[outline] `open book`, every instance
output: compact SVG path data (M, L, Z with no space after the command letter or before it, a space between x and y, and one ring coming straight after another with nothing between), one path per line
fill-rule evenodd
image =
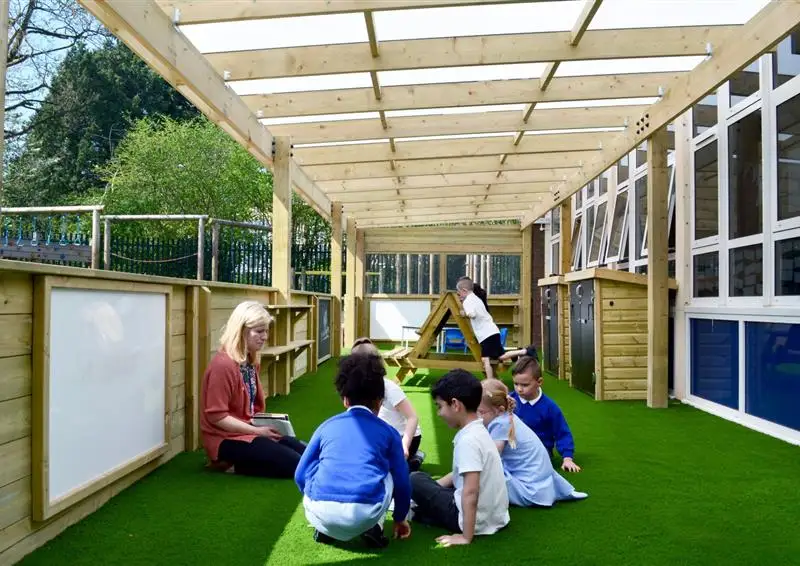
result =
M255 426L270 426L278 430L281 435L295 437L295 433L289 418L288 414L274 413L256 413L253 418L252 423Z

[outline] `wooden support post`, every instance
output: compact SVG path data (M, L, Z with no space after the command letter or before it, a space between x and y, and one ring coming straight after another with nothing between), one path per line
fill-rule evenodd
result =
M275 145L273 187L272 238L272 287L277 289L277 304L291 304L292 277L291 272L291 199L292 195L291 162L291 145L288 137L275 137ZM292 369L291 355L286 355L275 361L270 370L274 372L275 389L273 394L289 394ZM292 332L291 311L279 308L275 314L277 319L272 331L276 333L276 345L286 345L293 339Z
M532 272L533 260L533 247L532 242L534 225L529 225L522 232L522 244L521 267L520 281L521 293L521 315L522 319L521 323L521 342L518 346L523 347L532 343L532 320L533 298L532 294L533 286Z
M2 53L8 53L8 36L9 14L9 0L0 0L0 48ZM6 81L7 61L7 57L0 57L0 88L0 119L0 123L5 123L5 101ZM5 203L4 190L4 181L0 174L0 227L3 227L3 207ZM0 155L4 155L5 147L4 136L0 136Z
M364 230L357 230L356 241L355 283L355 298L357 319L356 332L358 336L366 335L364 310L365 283L366 273L365 267L366 263L365 259L365 237Z
M355 221L352 217L347 217L347 224L346 259L346 283L345 306L344 312L345 320L345 343L344 347L349 348L356 338L357 329L356 282L357 233Z
M331 292L332 296L331 311L331 354L335 357L339 357L342 346L342 228L342 204L334 202L331 207L331 224L332 228L331 241Z
M406 288L405 290L406 294L411 294L411 288L412 290L411 281L411 254L407 252L406 257Z
M679 399L685 399L688 394L686 380L683 371L677 371L676 360L686 360L688 354L685 340L681 338L686 336L689 330L685 314L685 308L691 301L692 256L691 251L691 185L693 173L690 160L692 134L690 124L690 110L676 120L675 141L675 212L676 278L678 285L675 301L675 315L673 332L675 337L673 354L674 394Z
M106 271L111 269L111 221L105 218L104 223L104 233L103 237L104 255L103 267Z
M647 403L648 407L662 408L667 406L668 398L668 232L668 206L669 173L667 163L668 138L666 127L657 130L648 140L647 155L648 176L647 201L648 231L647 235L648 251L648 378Z
M487 292L487 294L491 294L491 275L492 271L491 266L491 255L487 255L486 270L486 279L484 288Z
M220 224L215 222L212 226L212 251L211 274L211 281L218 281L219 275L219 248L220 228Z
M571 380L572 373L571 368L571 353L568 338L571 334L571 326L569 318L569 294L567 285L558 285L558 311L559 321L558 325L559 331L559 380ZM560 205L560 250L559 265L553 270L563 276L571 270L572 242L572 215L571 200L567 200Z
M571 269L572 245L573 247L572 236L572 211L570 201L566 201L560 205L560 257L559 259L560 265L555 267L554 271L561 275L567 274Z
M200 443L199 416L199 397L200 381L203 374L200 370L201 363L200 338L200 287L192 286L185 289L186 309L185 313L186 329L186 348L184 388L184 404L185 408L184 427L185 451L193 451L199 447Z
M205 272L204 273L205 259L205 218L200 218L198 221L197 248L197 274L196 278L199 280L204 280Z
M93 210L92 213L91 250L91 269L95 270L100 269L100 210Z

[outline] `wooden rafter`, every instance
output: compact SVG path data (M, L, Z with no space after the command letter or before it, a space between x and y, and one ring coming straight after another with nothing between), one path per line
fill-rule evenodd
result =
M401 200L422 202L426 200L448 198L454 195L477 198L498 197L508 196L516 198L531 195L549 193L550 183L518 183L516 184L496 184L489 190L483 185L445 186L416 189L399 188L386 190L371 190L358 192L330 193L332 197L346 206L351 205L357 207L365 205L369 206L389 202L395 202Z
M452 107L592 100L603 100L657 96L661 87L682 73L638 73L632 74L587 76L583 77L555 77L545 92L538 88L538 79L513 79L502 81L479 81L439 84L430 84L381 87L381 101L375 101L373 88L361 88L321 91L310 91L264 95L245 95L241 97L253 112L259 112L266 118L387 111L432 109Z
M426 136L441 136L513 132L520 127L520 115L518 111L499 111L490 113L401 117L393 118L390 127L386 131L378 119L368 119L271 126L270 131L276 136L291 136L295 145L385 139L390 138L412 138ZM554 108L539 111L521 128L526 131L543 130L622 127L626 119L643 111L647 107L640 105L581 108Z
M679 77L666 87L663 98L649 107L645 112L632 115L625 130L617 135L615 141L596 155L566 180L554 187L552 200L533 207L524 217L521 223L522 228L541 217L549 210L559 205L615 163L624 155L637 147L653 133L663 127L725 81L738 70L745 67L762 54L777 44L800 23L800 0L771 0L734 35L715 47L711 56L691 71Z
M377 211L393 210L402 206L408 210L430 208L457 206L473 206L494 204L505 205L525 203L529 197L537 199L544 193L540 192L538 196L535 192L520 192L509 194L497 194L488 192L481 195L463 195L457 191L449 191L445 194L440 190L440 197L436 199L428 198L424 199L404 198L392 200L375 200L368 202L353 203L349 202L343 203L346 213L359 214Z
M455 213L441 213L430 215L422 215L418 216L410 214L398 215L384 219L366 218L361 221L359 225L363 228L386 226L384 227L410 225L417 225L439 223L453 223L478 222L492 220L517 220L521 217L521 213L517 211L510 211L506 213L499 212Z
M268 78L291 77L381 71L518 63L547 63L551 61L603 60L633 57L655 57L704 55L709 42L716 44L729 36L738 26L714 26L716 27L666 28L658 29L658 40L654 41L652 29L594 30L586 32L578 47L570 46L571 31L522 34L390 41L381 42L381 56L373 59L367 42L335 45L209 53L205 56L221 76L227 71L230 81Z
M294 156L298 163L305 166L312 165L358 163L375 161L431 159L450 157L471 157L493 155L500 155L508 150L508 138L487 137L478 138L402 142L396 143L396 151L392 152L388 143L364 144L327 147L302 147L294 149ZM520 154L582 151L597 150L613 138L613 133L593 132L588 134L571 133L528 136L511 152Z

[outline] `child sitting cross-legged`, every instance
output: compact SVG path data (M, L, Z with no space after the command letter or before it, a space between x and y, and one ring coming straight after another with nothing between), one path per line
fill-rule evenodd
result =
M556 501L585 499L587 494L575 491L574 487L554 470L548 453L538 436L513 413L515 402L509 395L507 387L500 380L486 380L482 382L483 396L478 412L500 452L505 474L505 478L510 504L523 507L534 506L551 507Z
M452 472L437 481L423 471L411 473L412 496L415 506L413 520L443 527L455 534L440 536L436 541L446 546L469 544L476 535L492 535L510 522L508 494L499 453L486 428L477 414L483 391L479 380L466 370L456 369L449 372L436 383L431 392L437 406L437 413L450 427L458 430L454 439Z
M318 542L348 541L359 536L371 547L383 548L389 543L383 532L384 517L394 498L394 538L408 538L411 530L406 519L410 506L409 472L399 434L377 416L384 394L384 366L380 357L373 354L354 354L341 359L335 385L347 410L327 420L315 431L297 467L295 480L302 493L306 518L315 528L314 538Z
M580 472L581 468L573 461L574 441L569 427L561 410L555 402L544 394L541 388L542 382L542 374L540 365L534 358L523 356L517 362L512 369L513 380L515 389L511 396L515 403L514 413L531 429L536 433L552 458L555 447L563 459L561 469L571 472Z

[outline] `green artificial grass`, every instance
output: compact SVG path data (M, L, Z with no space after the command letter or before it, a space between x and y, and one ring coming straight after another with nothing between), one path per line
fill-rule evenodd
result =
M342 549L316 544L304 518L300 494L292 481L245 478L205 471L203 453L182 454L112 500L101 509L25 559L22 565L207 565L246 566L304 564L408 564L432 560L437 564L579 564L583 565L788 564L800 554L800 539L796 532L800 493L794 482L800 474L800 460L796 447L677 403L664 410L647 409L643 402L597 402L548 376L544 389L564 410L576 440L576 461L584 471L568 476L578 490L590 493L586 501L559 504L553 509L511 509L511 524L503 531L465 547L439 548L434 539L445 531L413 524L412 539L393 542L385 551L368 551L357 539ZM268 410L290 412L298 437L308 439L319 422L343 409L332 386L334 362L327 362L317 373L293 382L291 396L268 401ZM437 417L428 390L440 371L409 378L404 387L420 415L423 432L422 449L428 454L423 469L439 476L450 470L453 433Z

